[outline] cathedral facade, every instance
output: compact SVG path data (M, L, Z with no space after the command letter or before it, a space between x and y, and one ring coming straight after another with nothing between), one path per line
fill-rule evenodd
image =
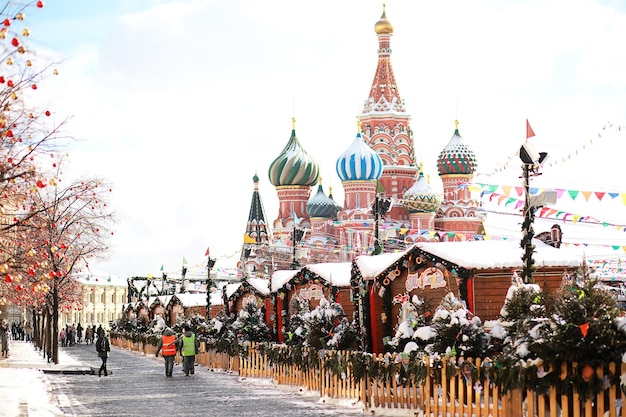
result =
M270 165L268 175L270 183L275 187L279 202L279 209L274 220L268 223L258 190L258 175L253 176L254 188L241 259L238 265L242 276L266 277L276 270L295 269L307 264L350 261L359 255L403 250L418 241L445 241L451 239L473 240L483 232L480 202L472 199L469 186L477 166L475 155L460 135L457 120L452 137L439 154L437 161L437 170L443 185L443 194L433 191L419 161L415 157L414 137L410 126L411 116L406 112L405 103L395 78L391 60L393 27L384 11L374 27L378 42L378 59L373 81L360 113L354 141L343 153L338 152L336 169L344 190L343 207L334 200L331 189L325 193L317 164L312 156L307 153L296 135L296 120L292 121L291 134L283 150Z

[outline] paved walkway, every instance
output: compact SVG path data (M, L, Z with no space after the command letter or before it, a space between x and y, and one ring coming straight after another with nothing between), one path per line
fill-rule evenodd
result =
M137 417L171 415L231 417L318 417L322 416L347 417L363 416L361 409L348 404L332 405L319 399L318 393L303 392L296 387L275 386L269 380L243 379L235 375L212 371L197 365L195 374L185 378L180 365L175 365L173 378L166 378L162 359L112 347L108 369L113 375L99 377L90 372L92 368L99 368L100 361L93 345L78 345L59 349L61 365L48 364L44 357L30 343L14 341L10 347L10 358L0 361L0 416L23 417L29 416L46 417L69 416L118 416Z
M41 353L35 349L33 344L27 342L11 340L9 346L9 358L0 358L0 416L14 417L37 416L47 417L52 416L61 416L65 415L59 407L58 398L52 394L52 388L44 372L81 372L89 369L59 348L60 364L48 363Z

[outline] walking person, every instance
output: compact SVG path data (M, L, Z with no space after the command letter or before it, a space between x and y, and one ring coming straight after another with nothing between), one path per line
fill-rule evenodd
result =
M26 321L24 325L25 341L27 342L31 342L32 340L32 328L30 322L31 321Z
M82 343L83 333L83 328L80 322L79 322L76 329L77 342L78 344Z
M66 347L66 342L67 336L65 328L62 328L59 335L59 338L61 342L61 345L62 347Z
M9 326L7 320L3 319L0 325L0 337L2 348L2 357L8 357L9 347L9 340L11 336L11 330Z
M92 343L93 335L93 330L91 326L87 325L86 329L85 330L85 341L87 345L91 344Z
M180 345L180 349L183 360L182 364L185 376L193 375L195 368L195 356L199 350L199 342L191 330L190 326L187 323L184 327L184 332L182 338L181 337L182 342Z
M104 331L103 331L97 341L96 346L96 350L98 354L102 361L101 367L99 369L98 376L101 377L103 371L105 376L109 375L107 371L107 360L109 356L110 348L110 343Z
M172 377L174 364L175 355L179 349L180 341L176 339L174 332L167 326L163 331L161 338L158 344L156 349L155 356L158 357L160 351L161 352L165 362L165 373L166 377Z

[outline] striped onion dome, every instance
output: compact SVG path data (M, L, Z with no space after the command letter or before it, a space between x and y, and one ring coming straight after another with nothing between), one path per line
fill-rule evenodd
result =
M371 180L378 180L382 174L383 168L383 163L379 155L373 150L369 146L362 138L360 132L360 122L359 125L359 132L350 146L338 159L336 163L336 171L342 182L345 181Z
M440 153L437 163L438 171L439 175L454 174L472 174L476 171L477 163L474 152L465 143L459 133L458 126L458 121L455 121L456 127L455 131L450 141Z
M280 154L271 164L269 168L269 180L275 186L311 186L316 183L319 173L319 168L317 164L302 147L295 133L295 119L292 119L293 124L291 136L285 147Z
M306 210L309 217L334 218L338 211L336 202L331 198L326 196L323 190L320 179L318 187L317 193L312 196L308 201L306 205Z
M440 208L442 201L441 196L433 191L423 173L421 168L416 182L405 192L403 197L404 199L403 206L411 213L434 213Z

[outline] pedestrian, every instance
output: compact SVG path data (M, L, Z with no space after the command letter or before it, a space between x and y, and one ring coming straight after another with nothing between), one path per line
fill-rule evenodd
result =
M32 329L31 325L29 321L26 321L24 325L24 329L25 339L26 342L31 342L32 340Z
M62 328L59 335L59 338L61 342L61 346L64 347L66 346L66 342L67 336L65 329L66 328Z
M173 331L167 326L162 333L161 339L158 344L156 349L155 356L158 357L160 351L161 352L165 362L165 373L166 377L172 377L174 364L175 355L179 349L180 341L176 337Z
M87 325L86 329L85 330L85 341L87 345L91 344L93 337L93 331L91 326Z
M104 329L103 329L101 324L100 324L97 329L96 334L99 339L104 332ZM95 328L95 325L94 326Z
M7 320L3 319L0 325L0 337L2 348L2 357L8 357L9 347L9 340L11 336L11 330L9 326Z
M97 341L96 346L96 350L98 354L102 361L101 367L99 369L98 376L101 377L103 371L105 376L108 376L107 367L107 360L109 356L110 348L110 343L104 331L103 331Z
M199 342L191 330L190 326L187 323L184 327L184 332L182 338L182 342L180 345L180 351L183 358L183 371L186 377L190 375L190 374L194 374L195 364L195 356L199 350Z
M80 322L79 322L76 329L77 343L82 343L83 333L83 328Z

